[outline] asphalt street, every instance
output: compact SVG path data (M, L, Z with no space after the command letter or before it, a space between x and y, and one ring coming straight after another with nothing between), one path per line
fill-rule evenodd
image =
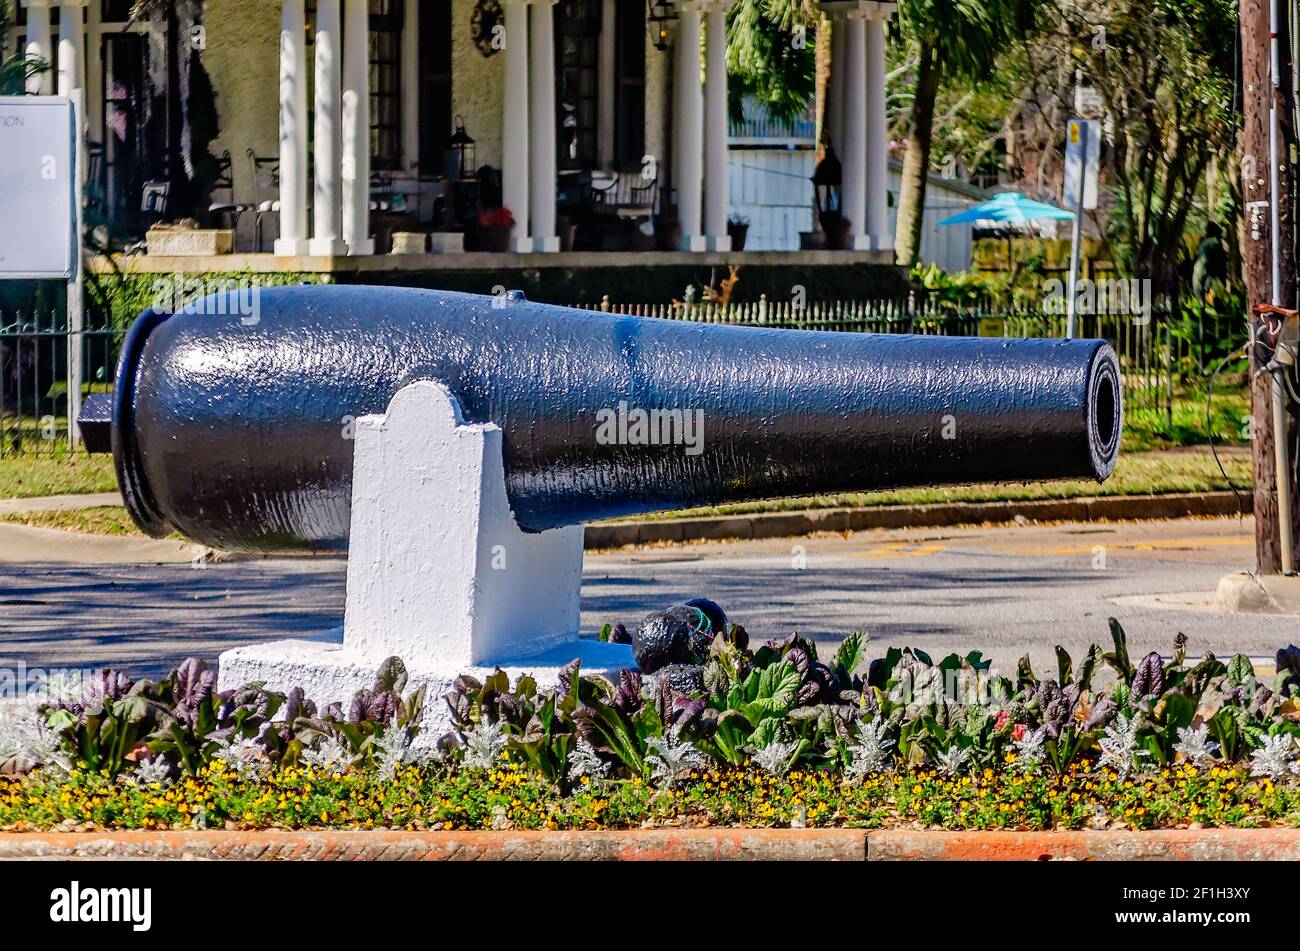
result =
M1251 521L1208 520L863 532L845 536L660 547L587 554L583 595L583 628L590 632L607 620L632 625L646 613L690 597L712 596L757 639L775 638L797 630L830 650L846 632L859 628L871 634L873 655L891 645L914 645L936 654L979 648L1005 670L1026 652L1038 665L1054 669L1053 646L1060 643L1075 653L1092 640L1108 641L1107 616L1122 619L1135 651L1167 651L1177 631L1191 636L1190 654L1242 652L1261 657L1300 637L1300 616L1226 615L1213 609L1212 592L1221 576L1254 563ZM236 645L318 632L339 625L344 595L343 563L335 559L285 559L204 565L122 565L10 564L0 567L0 668L117 666L139 675L159 675L189 654L211 658Z

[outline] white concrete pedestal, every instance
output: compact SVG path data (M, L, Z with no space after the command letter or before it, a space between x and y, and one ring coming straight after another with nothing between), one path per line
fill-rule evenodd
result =
M528 671L542 684L554 683L559 670L577 657L586 671L610 673L634 664L629 646L577 639L584 534L581 524L534 534L517 528L506 496L500 427L465 423L455 399L441 383L418 380L395 394L386 413L356 420L354 470L344 627L309 639L288 640L233 649L220 655L219 688L223 690L257 680L280 692L300 685L316 703L346 702L357 689L371 686L378 666L393 654L403 659L410 676L408 690L427 685L425 731L445 729L447 710L442 698L458 675L466 672L482 678L499 666L513 677Z

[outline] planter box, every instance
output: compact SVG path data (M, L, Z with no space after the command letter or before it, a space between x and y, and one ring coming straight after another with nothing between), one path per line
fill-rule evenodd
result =
M233 251L234 231L227 229L167 229L151 228L146 236L148 254L154 256L207 256L229 254Z
M438 254L459 253L464 252L464 232L434 232L428 235L430 252Z
M428 237L425 233L415 232L395 231L392 236L392 254L423 254L427 249Z

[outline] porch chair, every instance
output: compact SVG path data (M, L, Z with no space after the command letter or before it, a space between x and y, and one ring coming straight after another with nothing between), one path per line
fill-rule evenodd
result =
M606 184L592 184L593 203L596 214L612 217L634 222L651 219L655 212L658 185L657 178L645 179L641 167L615 172L611 181Z
M277 217L280 210L279 189L279 156L258 157L251 147L245 151L249 162L253 185L254 235L254 252L262 252L262 222L264 217L269 214Z
M84 207L87 212L95 212L101 217L107 217L107 204L105 199L103 179L104 167L104 147L102 143L87 140L86 145L87 166L84 187Z
M226 150L218 160L218 171L211 190L214 197L216 192L225 192L228 197L228 201L212 201L208 207L209 226L214 226L222 218L228 219L228 228L237 231L240 218L243 214L254 209L254 204L236 202L233 179L232 160L230 152Z
M142 184L140 213L141 223L147 231L152 224L168 219L170 211L170 182L165 180L148 180Z

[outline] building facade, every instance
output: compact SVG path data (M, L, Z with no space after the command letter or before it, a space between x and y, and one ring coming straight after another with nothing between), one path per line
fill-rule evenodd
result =
M11 42L53 68L29 81L31 93L84 94L91 155L88 190L98 196L108 223L127 231L159 218L206 217L202 224L235 229L235 251L293 258L365 257L395 249L394 234L434 234L427 252L473 249L532 255L575 251L660 251L718 255L732 250L728 221L737 217L730 189L725 33L728 0L357 0L191 0L137 4L133 22L131 0L21 0ZM892 261L884 106L884 35L893 4L868 0L822 3L833 49L826 131L844 167L840 203L850 223L846 250L858 260ZM513 220L505 245L486 243L475 232L503 222L483 215L504 206ZM438 239L464 233L468 246Z

